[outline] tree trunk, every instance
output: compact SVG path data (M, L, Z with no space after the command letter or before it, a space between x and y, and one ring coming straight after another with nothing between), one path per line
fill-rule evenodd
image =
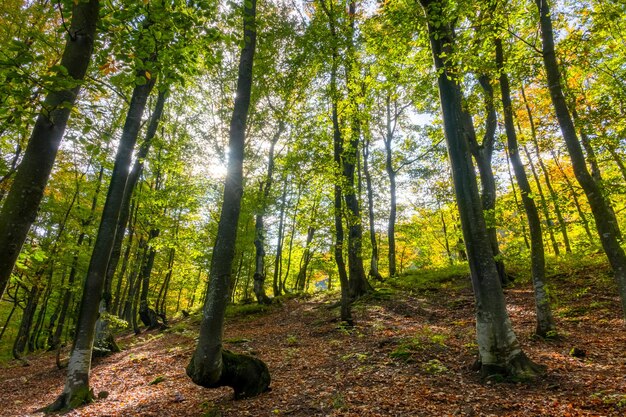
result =
M347 147L343 149L342 158L344 187L343 192L346 208L346 217L348 225L348 267L349 295L352 300L373 291L366 277L362 256L362 243L363 237L361 216L355 172L356 163L359 159L359 151L361 130L357 97L352 85L352 67L356 59L354 52L354 43L356 4L355 0L351 0L349 4L349 34L348 49L345 67L347 81L348 95L353 105L350 135Z
M479 359L482 375L486 377L495 374L502 374L529 378L541 372L540 367L529 360L523 352L514 332L506 310L505 301L487 232L467 138L468 133L465 129L466 120L462 106L462 92L456 80L456 69L450 70L448 62L444 61L444 56L453 56L453 30L446 16L440 16L444 8L440 0L420 0L429 21L428 28L433 57L438 76L438 85L446 139L463 234L466 245L476 303L476 319ZM433 25L432 21L440 22L438 29Z
M114 241L116 228L119 216L133 150L139 131L146 102L155 81L155 76L142 85L138 85L134 89L116 156L114 167L96 239L83 290L73 347L68 367L68 374L64 391L49 409L56 410L76 407L92 400L93 394L89 387L89 377L96 322L104 285L106 270ZM145 71L138 71L142 77Z
M594 243L594 238L592 234L589 226L589 222L586 215L583 210L578 198L578 194L575 189L570 179L564 170L559 160L558 156L552 148L551 150L551 154L555 163L567 185L580 218L580 220L584 228L590 243Z
M111 308L111 301L112 297L111 290L112 283L121 253L121 248L131 211L130 206L131 199L137 183L143 171L144 161L147 156L153 140L156 134L163 112L168 93L168 89L162 89L159 92L155 106L143 141L136 156L135 161L126 182L121 208L116 230L114 242L106 272L104 297L106 304L106 310L109 312L116 310ZM121 274L118 283L118 288L117 293L119 296L119 289L123 274ZM132 235L129 230L129 235Z
M159 327L159 324L156 312L148 306L148 296L150 284L150 279L156 255L156 250L154 247L150 247L147 259L143 266L139 280L141 283L141 289L139 301L139 315L142 322L147 328L151 330ZM158 237L160 233L159 229L151 229L150 236L148 243L149 246L154 239Z
M343 227L342 194L342 165L343 143L338 115L338 104L339 96L337 88L337 78L339 54L334 7L332 2L327 6L323 0L320 4L329 21L329 31L333 40L333 44L331 60L330 88L330 92L333 132L333 152L335 171L333 176L334 184L334 215L335 237L334 254L339 276L341 291L341 305L340 316L341 320L349 325L353 324L351 313L351 303L349 293L349 282L343 255L344 233Z
M500 83L501 97L504 111L505 127L507 138L507 144L513 169L520 189L522 200L528 221L531 240L531 271L535 297L537 322L536 334L542 337L553 336L556 330L556 326L554 321L545 287L545 260L541 225L537 208L532 197L532 191L520 157L514 123L509 80L504 68L504 59L501 39L496 39L496 62L500 75Z
M511 171L511 166L509 152L505 147L505 153L507 165L507 169L509 180L511 186L512 192L514 199L516 210L520 210L521 207L518 199L515 185ZM524 221L522 219L521 224L522 233L525 245L527 249L530 249L530 244L528 238Z
M495 135L497 124L497 118L494 104L493 91L490 78L485 75L480 75L478 79L484 93L485 115L485 132L483 138L482 143L478 143L474 129L471 116L466 112L469 147L478 167L481 181L481 192L480 196L487 227L487 231L499 276L503 286L508 284L509 280L506 273L504 263L500 258L500 252L497 235L495 209L496 201L496 183L492 167L492 158L495 141Z
M13 268L29 230L34 220L54 163L59 146L65 130L71 109L75 101L91 58L99 12L99 0L74 3L67 41L59 66L67 71L67 76L57 74L58 78L63 78L62 88L50 92L42 105L42 109L38 116L21 163L17 169L12 185L0 212L0 296L2 295L11 275Z
M279 216L279 223L275 258L273 280L273 292L275 297L281 295L280 278L282 275L282 255L284 238L285 222L285 214L287 202L286 203L287 195L287 186L288 178L285 178L283 186Z
M541 184L539 177L537 173L530 153L525 145L521 146L527 157L528 161L537 189L540 199L543 214L544 214L549 236L555 256L560 256L560 251L559 246L554 235L553 227L554 223L550 215L550 213L544 193Z
M364 140L363 151L362 149L363 157L363 172L365 177L367 194L368 208L369 232L372 251L370 265L370 269L368 276L375 280L382 281L382 277L378 269L378 263L379 257L377 240L376 239L374 204L374 195L371 176L369 169L369 148L370 142L367 136Z
M385 168L389 178L390 206L387 235L388 235L388 252L389 274L390 278L396 276L396 256L395 233L395 226L397 214L396 178L396 172L393 166L392 159L392 151L393 133L390 100L389 96L386 97L386 134L383 138L386 152L385 157Z
M36 283L30 289L26 306L23 312L22 317L16 338L13 347L13 357L18 360L22 360L22 354L26 348L30 331L35 314L37 306L41 293L40 284Z
M198 341L194 354L186 370L187 374L196 384L209 388L229 386L234 389L235 398L253 397L266 391L270 383L270 374L266 364L259 359L249 356L237 354L223 349L222 344L224 325L224 316L229 297L229 291L243 188L243 166L246 125L251 93L253 61L256 42L256 0L244 1L243 24L244 28L243 45L239 65L235 103L230 128L228 167L225 181L222 207L211 265L210 279L203 314Z
M256 215L255 226L255 241L254 239L255 251L254 291L258 303L263 304L267 304L271 303L271 299L266 295L264 287L265 285L265 240L264 217L267 206L273 180L275 146L286 126L284 121L281 119L277 130L270 143L267 172L265 182L260 185L261 197L261 201L259 211ZM274 285L274 295L278 294Z
M558 225L562 235L566 253L571 253L571 248L565 222L561 211L557 193L555 191L550 176L541 156L541 153L535 127L534 121L530 107L527 101L524 89L522 84L521 90L531 127L531 136L538 164L543 174L546 186L550 195L550 198L554 207L554 212L557 218Z
M602 245L613 270L618 287L624 314L626 318L626 255L619 242L618 236L620 236L619 227L613 220L609 207L599 187L587 169L585 158L571 117L567 108L561 85L561 79L555 51L552 24L548 0L535 0L540 16L543 57L548 86L556 114L572 163L575 175L586 195L593 214Z

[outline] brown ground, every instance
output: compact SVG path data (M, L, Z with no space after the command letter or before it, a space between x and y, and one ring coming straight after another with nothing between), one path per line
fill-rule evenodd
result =
M266 361L272 373L272 391L255 398L233 402L231 389L208 390L195 386L183 372L194 347L195 326L190 318L180 322L164 333L151 332L120 338L124 352L95 361L91 381L95 391L108 391L108 397L66 415L73 416L440 416L448 415L479 416L615 416L626 415L626 337L617 299L612 291L582 290L577 286L566 292L556 310L562 338L556 342L531 339L533 327L533 304L531 291L521 287L507 290L509 310L519 338L529 357L549 367L548 377L532 383L482 383L470 367L475 349L472 298L469 290L446 290L430 296L400 293L390 297L375 297L354 307L357 327L351 332L340 328L333 319L338 313L320 300L290 300L261 315L233 318L227 324L227 346L233 350L251 352ZM12 363L0 370L0 416L44 415L34 411L52 402L62 389L64 372L56 369L52 353L29 358L31 366L25 367ZM568 355L572 347L583 349L587 355L581 360ZM560 277L560 285L567 285L567 277ZM159 376L163 381L150 385Z

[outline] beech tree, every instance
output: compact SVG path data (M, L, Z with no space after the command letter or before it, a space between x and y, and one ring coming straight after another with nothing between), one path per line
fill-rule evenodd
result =
M60 64L53 68L55 75L52 87L43 103L21 162L15 174L12 185L0 212L0 295L4 293L15 263L31 226L36 217L38 208L43 196L70 113L79 91L92 55L100 5L98 0L91 0L84 2L74 2L72 10L72 15L65 48Z
M585 193L592 211L603 248L611 265L619 291L623 312L626 319L626 254L620 244L619 237L621 233L610 208L598 184L589 172L570 112L566 102L562 87L561 75L555 49L552 22L548 0L535 0L538 11L541 30L543 60L546 72L548 87L558 122L572 162L575 176Z
M451 16L445 0L420 0L426 17L434 65L438 73L437 77L445 135L452 172L454 186L468 258L476 303L476 327L481 375L486 377L495 374L502 374L523 377L533 377L543 372L542 367L531 361L522 350L513 329L506 309L505 302L482 211L474 167L471 161L468 139L468 121L462 105L462 89L457 79L458 69L454 67L449 57L453 56L454 32L452 24L455 20L455 16Z
M242 176L246 128L253 77L253 63L256 44L257 29L256 22L256 0L244 1L242 18L243 22L243 45L239 62L236 94L230 127L229 142L228 170L224 184L223 200L217 234L213 253L207 297L203 309L203 314L197 346L186 371L194 383L207 388L229 386L234 389L235 398L241 398L255 396L266 391L270 383L270 373L265 363L259 359L225 350L222 345L225 309L229 299L238 222L243 191Z

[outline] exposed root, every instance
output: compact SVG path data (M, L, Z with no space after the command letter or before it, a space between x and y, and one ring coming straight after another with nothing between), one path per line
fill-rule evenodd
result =
M269 390L269 386L271 381L269 370L266 364L259 359L248 355L237 354L228 350L222 350L222 366L221 371L212 372L202 375L196 372L196 365L193 360L187 368L187 373L195 383L206 388L215 388L223 386L228 386L233 388L234 392L234 398L239 399L253 397Z
M535 363L531 360L522 352L512 358L505 365L493 364L486 364L478 363L480 368L481 376L484 380L501 381L513 382L526 381L531 381L541 377L545 376L547 370L546 366Z

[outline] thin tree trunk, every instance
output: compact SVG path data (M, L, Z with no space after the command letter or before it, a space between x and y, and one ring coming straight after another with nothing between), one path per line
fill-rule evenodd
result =
M497 236L495 208L496 204L496 183L492 167L492 158L495 141L495 135L497 124L497 119L493 96L493 91L490 78L485 75L480 75L478 79L484 93L485 121L485 131L481 144L478 143L471 116L466 112L469 146L470 150L476 162L480 174L481 184L481 192L480 196L487 227L487 232L499 275L502 285L507 285L509 282L505 269L504 263L500 258L500 251Z
M273 181L275 147L286 126L284 121L280 119L278 128L271 141L268 158L268 164L265 183L260 184L261 200L259 211L256 215L255 224L255 238L254 242L255 248L255 257L254 290L258 303L263 304L267 304L271 303L271 299L265 294L265 238L264 217L267 207ZM277 293L276 285L273 286L275 297Z
M119 216L133 150L139 131L146 101L157 77L153 77L142 85L138 85L134 89L118 149L100 224L86 278L79 313L73 347L68 366L68 374L63 392L49 409L54 410L73 408L92 400L93 395L89 387L89 377L96 322L99 315L99 308L105 281L106 270L114 241L116 228ZM143 76L146 71L139 71L138 75Z
M555 191L550 176L541 156L541 153L532 113L525 94L524 88L522 83L521 87L521 91L531 127L531 136L538 164L543 174L544 180L550 196L550 198L554 207L554 212L556 216L563 239L566 251L566 253L571 253L571 248L565 222L561 211L557 193Z
M363 172L365 177L367 194L368 209L369 231L372 253L370 263L370 269L368 275L373 279L381 281L382 277L378 269L378 263L379 257L378 246L376 238L374 205L374 195L371 176L369 169L369 149L370 141L368 137L370 135L366 135L364 141L362 153L363 153Z
M337 88L337 80L339 53L337 42L338 42L334 7L332 3L326 4L323 0L320 4L329 21L329 30L333 43L331 58L330 92L333 132L333 153L335 169L334 178L334 214L335 236L334 254L339 276L341 291L341 305L340 316L341 320L349 325L353 324L351 313L351 303L349 293L349 283L343 253L344 236L343 223L342 196L343 192L342 187L342 166L343 140L339 123L338 112L338 104L339 96Z
M511 185L512 192L514 199L516 210L520 210L521 207L518 199L515 185L511 171L511 165L510 161L509 150L505 147L505 152L507 163L507 170L509 178L509 181ZM529 244L525 223L522 219L521 223L521 227L525 245L527 249L530 249L530 242Z
M553 227L554 223L550 215L550 213L544 193L541 184L538 173L537 173L530 153L525 145L521 146L526 155L537 189L540 199L543 214L545 218L549 236L555 256L560 256L560 251L559 246L554 235Z
M186 371L194 383L209 388L228 386L234 388L235 398L252 397L267 391L270 383L270 374L266 364L259 359L249 356L237 354L223 349L222 342L224 327L224 316L229 297L229 292L243 188L243 167L245 134L252 84L252 71L256 40L256 0L248 0L243 5L244 12L243 21L244 30L243 45L239 64L237 85L234 108L230 128L228 166L225 182L222 207L211 265L210 277L197 346Z
M26 348L28 338L37 306L41 293L41 288L39 283L35 283L30 289L26 306L23 312L18 333L15 339L12 352L15 359L22 360L22 354Z
M548 86L556 114L572 163L575 176L585 192L593 214L602 245L613 270L618 287L624 314L626 318L626 255L623 250L618 239L620 235L619 228L611 216L609 206L597 184L587 169L585 158L571 117L568 110L561 86L561 79L555 51L552 24L548 0L535 0L540 16L543 57Z
M501 39L495 39L496 51L496 61L500 75L500 83L501 97L503 106L508 149L515 174L520 190L528 221L531 238L531 268L535 299L537 323L536 334L542 337L553 336L556 330L556 326L554 321L545 287L545 261L542 230L537 208L532 197L532 191L520 157L514 123L509 80L507 75L504 71L504 58Z
M0 296L2 295L10 278L13 268L29 230L34 220L53 166L59 146L65 130L71 109L75 101L91 58L99 12L99 0L74 2L67 41L59 67L64 69L68 75L56 74L65 81L58 84L64 86L50 92L43 103L22 160L17 170L10 190L0 212Z
M105 299L107 311L116 311L110 306L112 298L111 289L113 280L117 267L121 253L121 248L131 211L130 207L131 199L137 183L143 171L144 162L147 156L153 140L156 134L161 119L168 94L168 90L163 89L159 91L155 107L152 113L145 137L137 153L133 167L128 176L125 187L112 250L107 267L105 282L105 287L103 298ZM133 235L129 229L129 245ZM119 289L122 273L118 282L118 288L117 293L119 296Z
M356 93L353 89L352 75L352 68L356 60L354 49L355 19L356 13L356 0L350 0L348 13L349 19L347 57L345 61L345 68L348 96L354 106L351 121L351 130L348 142L348 146L343 149L342 158L344 187L343 192L346 210L345 214L348 228L348 268L349 296L353 300L368 293L374 291L367 279L363 263L362 250L363 232L355 169L359 156L359 151L361 131L361 124L358 113L359 111Z
M580 218L581 223L582 223L590 243L594 242L594 238L592 234L589 226L589 222L586 215L583 210L578 198L578 194L575 189L569 177L564 170L560 162L558 157L553 149L551 149L551 154L555 163L567 185Z
M282 256L284 237L284 229L287 192L287 186L288 178L286 177L284 181L279 215L279 224L276 248L273 279L273 292L275 297L281 295L280 280L282 273Z

